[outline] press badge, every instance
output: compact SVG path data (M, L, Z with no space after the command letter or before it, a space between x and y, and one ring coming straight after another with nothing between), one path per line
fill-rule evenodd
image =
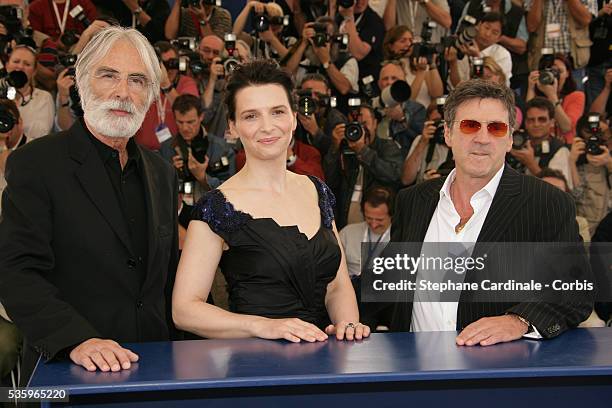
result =
M558 23L551 23L546 25L546 35L550 38L552 39L561 37L561 25Z
M155 133L160 144L172 138L172 135L169 130L168 127L162 124L157 129Z

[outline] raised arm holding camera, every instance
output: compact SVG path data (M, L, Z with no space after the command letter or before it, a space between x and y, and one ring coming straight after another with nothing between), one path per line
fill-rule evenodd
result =
M218 5L218 0L176 0L165 23L165 37L170 40L179 37L192 37L201 38L213 34L222 37L232 29L231 16L227 10Z
M264 3L257 1L249 1L245 7L235 20L232 31L236 36L245 35L248 39L250 37L252 52L256 59L259 57L268 59L276 57L283 58L289 52L281 38L284 25L288 21L283 14L282 8L277 3ZM242 33L250 16L254 27L254 35Z

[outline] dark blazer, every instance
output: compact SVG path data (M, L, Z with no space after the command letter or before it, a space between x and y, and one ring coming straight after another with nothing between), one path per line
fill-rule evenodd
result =
M121 342L161 341L169 339L170 298L176 270L178 253L177 210L177 183L174 170L157 154L139 147L144 171L143 183L148 216L148 254L146 276L142 285L135 268L135 257L120 207L101 159L81 122L77 121L69 130L38 139L20 148L10 155L6 168L7 185L2 198L2 216L0 220L0 299L11 318L24 335L26 344L48 361L60 351L92 337L108 338Z
M501 178L500 183L478 238L477 242L579 242L580 238L576 221L575 205L571 197L557 188L532 176L524 176L506 165ZM497 302L487 303L467 302L462 292L457 311L457 330L461 330L471 323L483 317L502 315L508 312L516 313L530 321L545 338L555 337L567 329L574 327L587 318L592 309L592 302L558 303L533 302L513 304ZM391 242L423 242L439 199L439 194L446 177L424 182L403 190L398 194L395 213L391 230ZM409 331L412 317L412 304L407 297L395 304L391 327L391 331Z

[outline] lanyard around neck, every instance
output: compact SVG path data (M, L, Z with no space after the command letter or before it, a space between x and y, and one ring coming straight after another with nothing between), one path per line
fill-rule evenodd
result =
M69 11L70 7L70 0L66 0L64 11L62 19L60 19L59 12L57 5L53 0L51 0L51 1L56 18L56 20L60 29L60 34L63 34L65 29L66 24Z

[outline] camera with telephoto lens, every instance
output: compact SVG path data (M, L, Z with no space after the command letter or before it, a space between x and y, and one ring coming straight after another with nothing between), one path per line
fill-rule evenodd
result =
M461 22L457 30L455 35L444 37L443 42L444 48L452 47L457 50L457 59L463 59L465 55L460 49L459 47L466 47L473 42L477 34L477 27L478 20L474 17L470 15L466 15Z
M253 9L253 25L255 28L256 33L259 33L267 31L270 27L270 21L268 17L267 12L265 11L261 14L257 14Z
M180 50L189 51L194 51L196 50L198 45L197 40L195 37L179 37L175 39L170 41L170 43Z
M483 58L477 57L476 57L472 59L472 67L471 78L483 78L484 74L484 62Z
M346 9L354 6L355 2L355 0L338 0L337 2L338 6L339 6Z
M28 82L27 75L22 71L17 70L9 73L0 80L0 98L14 100L17 94L17 90L25 86Z
M397 80L382 90L380 97L380 101L381 107L386 108L393 108L398 105L405 102L410 98L411 94L411 89L407 82L402 80Z
M413 44L412 58L417 59L423 57L427 59L428 64L432 63L434 54L440 54L441 50L441 45L432 43L431 40L433 33L433 29L437 27L437 25L434 21L426 20L423 24L421 32L421 41Z
M236 51L236 38L235 34L231 33L227 33L224 37L224 44L227 55L221 60L220 64L222 64L224 68L224 74L219 76L221 78L231 74L234 70L240 63L240 62L234 55Z
M602 134L600 124L600 115L596 113L590 113L587 118L588 128L589 137L586 142L586 153L593 155L601 155L604 151L601 147L601 145L605 145L605 143L602 139Z
M66 29L60 38L61 43L65 45L66 47L70 47L74 45L78 42L78 38L77 33L75 30L71 29Z
M349 108L349 112L348 116L349 122L346 124L344 138L349 141L354 142L359 140L363 137L364 133L364 129L359 120L360 114L361 98L349 98L348 102Z
M554 66L554 50L551 48L543 48L542 50L540 59L538 63L539 77L539 83L543 85L553 85L556 77L557 81L558 81L560 77L559 72Z
M0 105L0 133L6 133L12 130L17 122L17 120L9 109L3 105Z

